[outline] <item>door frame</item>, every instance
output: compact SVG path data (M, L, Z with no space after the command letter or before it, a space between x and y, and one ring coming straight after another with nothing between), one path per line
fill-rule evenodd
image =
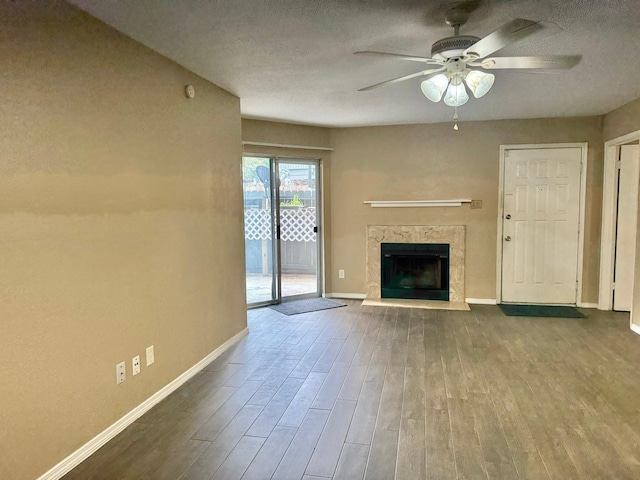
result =
M617 163L620 146L640 140L640 129L630 133L605 142L604 147L603 189L601 235L601 241L598 308L600 310L613 310L613 282L614 274L617 216L617 205L618 193L617 189L618 177Z
M502 267L504 207L503 203L504 197L504 175L506 152L512 150L549 149L570 148L581 148L580 194L578 246L576 289L576 306L582 306L583 263L584 251L584 235L586 188L588 149L588 142L579 143L528 144L500 145L499 170L498 201L497 224L496 293L496 304L502 303Z

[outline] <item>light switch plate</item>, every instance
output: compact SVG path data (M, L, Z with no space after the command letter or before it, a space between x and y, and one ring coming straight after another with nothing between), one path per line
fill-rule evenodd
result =
M154 352L154 346L152 345L146 348L146 366L149 366L154 363L155 359Z

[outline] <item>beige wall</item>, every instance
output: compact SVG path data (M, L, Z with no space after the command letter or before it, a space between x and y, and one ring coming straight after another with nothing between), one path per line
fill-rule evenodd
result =
M326 128L278 122L265 121L250 119L242 119L242 137L243 141L247 141L267 143L305 146L328 147L330 140L330 129ZM257 147L247 146L248 150ZM310 151L306 151L308 156Z
M0 352L0 479L35 479L229 339L245 328L241 193L240 184L241 128L238 99L62 2L0 2L0 59L0 323L2 342ZM132 378L131 358L153 343L157 362ZM115 364L127 362L127 381L115 384ZM187 101L182 91L188 82L196 86L196 99Z
M319 160L322 174L321 194L323 207L321 221L321 231L324 266L323 273L323 292L331 292L331 277L325 274L326 267L331 264L331 151L296 148L271 147L251 145L244 145L243 149L244 155L253 155L277 157L281 158L314 159ZM329 147L330 139L330 129L318 127L250 119L242 119L242 141L313 147Z
M635 131L640 130L640 97L638 99L620 107L604 116L603 129L603 140L608 141Z
M466 225L466 298L496 299L496 253L499 153L500 145L581 142L589 143L583 302L597 302L602 176L602 117L582 118L465 122L461 123L459 132L453 131L452 123L339 129L332 130L331 145L336 149L332 154L331 202L332 206L332 261L328 268L334 293L365 293L365 226L372 224L445 225ZM468 204L458 208L400 208L374 209L362 203L366 200L410 200L468 198L483 200L483 208L471 210ZM338 279L338 269L345 269L345 279Z

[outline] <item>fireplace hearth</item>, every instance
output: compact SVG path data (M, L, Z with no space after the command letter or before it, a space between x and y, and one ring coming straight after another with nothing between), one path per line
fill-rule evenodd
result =
M391 243L381 243L381 298L436 300L449 301L449 244Z

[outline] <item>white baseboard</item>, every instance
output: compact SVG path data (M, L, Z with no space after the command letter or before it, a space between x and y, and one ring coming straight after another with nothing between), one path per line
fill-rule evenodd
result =
M638 326L634 324L630 323L630 329L635 333L640 335L640 326Z
M366 298L366 294L349 293L326 293L325 296L327 298L333 298L354 299L364 299Z
M576 305L581 308L591 308L596 309L598 308L598 304L596 303L590 303L582 302Z
M496 299L492 299L472 298L466 298L465 301L469 304L475 304L492 305L496 305L497 303Z
M58 480L89 457L104 445L154 406L173 392L198 373L219 356L239 341L249 333L249 329L245 328L213 351L200 361L114 423L41 476L36 480Z

